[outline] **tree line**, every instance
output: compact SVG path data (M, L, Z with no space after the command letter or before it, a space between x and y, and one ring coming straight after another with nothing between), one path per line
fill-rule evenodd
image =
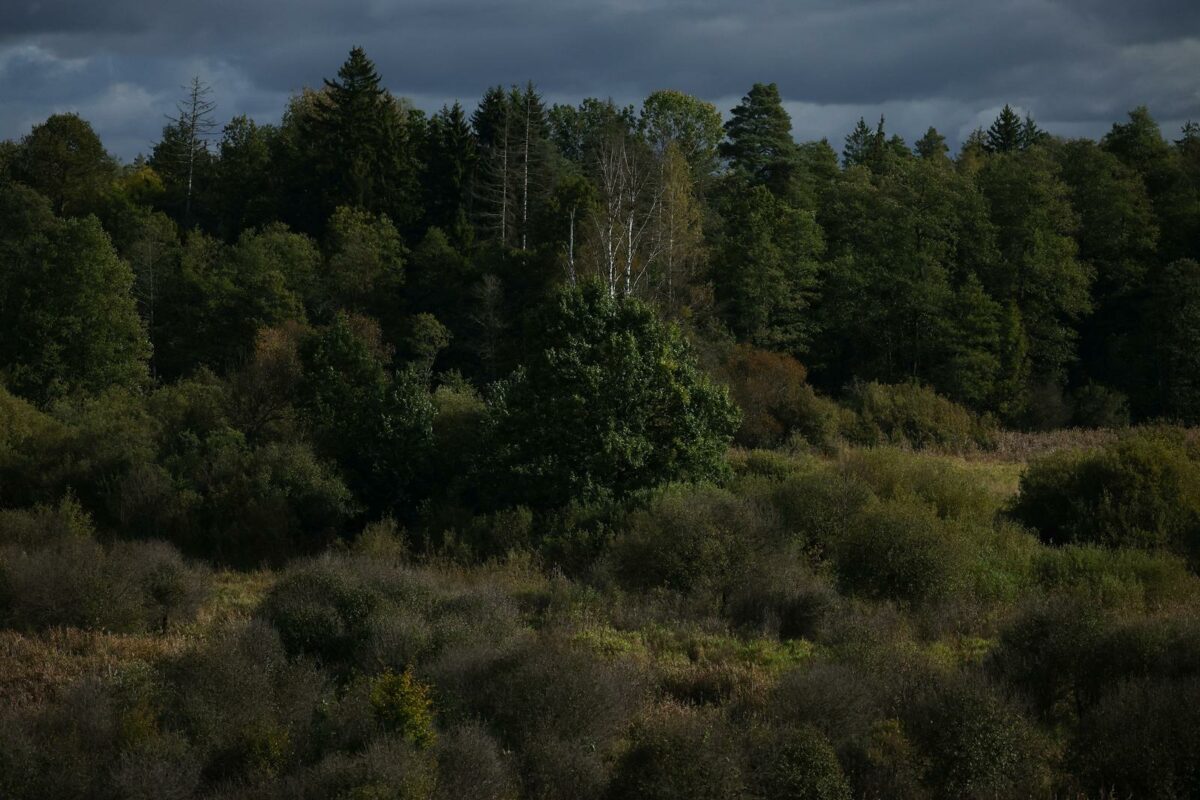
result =
M5 273L0 367L10 388L39 402L114 382L178 378L202 367L224 372L248 358L257 330L291 321L327 323L338 310L371 316L399 360L455 371L482 386L520 365L527 312L559 285L598 280L612 297L637 297L705 341L735 340L796 358L818 390L838 397L861 382L915 382L1011 426L1037 428L1164 418L1194 423L1200 413L1200 126L1190 123L1171 141L1142 107L1098 141L1054 138L1006 106L988 130L972 133L954 157L934 127L912 145L861 119L838 153L829 141L796 143L776 85L756 84L724 122L714 105L676 91L655 91L637 108L599 99L548 107L533 85L490 88L470 115L458 102L428 116L386 90L369 57L356 47L333 79L293 97L278 125L236 116L216 135L216 104L208 86L195 80L149 155L124 166L108 155L86 120L58 114L0 148L7 258L38 261L39 269Z

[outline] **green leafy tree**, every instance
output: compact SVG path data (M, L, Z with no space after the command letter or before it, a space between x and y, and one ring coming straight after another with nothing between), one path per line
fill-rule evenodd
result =
M412 513L423 490L424 467L430 457L435 409L420 370L391 371L390 356L371 320L339 313L328 327L313 334L301 347L304 368L300 406L319 453L337 462L347 483L365 509L377 516L388 513L404 516Z
M1144 286L1157 261L1159 233L1155 213L1141 176L1114 156L1087 139L1065 143L1056 153L1065 183L1069 186L1071 204L1080 219L1074 237L1079 247L1079 258L1096 272L1092 292L1095 310L1080 326L1080 369L1091 379L1130 395L1140 416L1157 413L1154 394L1145 392L1154 383L1145 372L1149 361L1140 356L1137 332L1140 325L1139 305L1144 299Z
M134 277L129 265L118 257L96 217L64 220L54 217L49 202L28 188L12 184L0 187L0 375L10 389L40 404L77 391L98 392L113 387L136 387L146 381L149 344L131 291Z
M247 231L232 247L197 231L188 236L176 264L170 265L162 277L153 335L157 348L155 368L166 377L182 376L203 365L220 371L231 368L251 354L258 330L292 320L304 320L303 294L313 285L317 254L310 240L276 225L261 232Z
M741 338L762 346L797 353L804 351L814 332L813 320L806 312L812 300L819 277L819 258L823 249L822 233L811 212L799 210L779 199L763 186L748 186L735 184L736 188L726 192L722 206L725 228L711 266L711 275L717 301L731 329Z
M602 284L593 281L560 291L540 314L533 328L538 334L531 359L494 394L491 407L500 481L506 501L545 507L629 493L671 481L712 478L724 471L724 452L737 426L738 414L724 389L717 388L698 369L685 339L675 326L661 323L649 307L634 299L615 299Z
M322 290L318 304L319 316L328 319L330 312L336 309L368 314L378 319L390 341L395 345L400 335L400 317L403 311L401 289L405 281L405 263L408 254L399 233L389 218L349 207L339 207L328 222L325 246L327 261L321 282Z
M17 179L44 195L50 202L53 212L61 216L81 216L96 211L102 198L117 175L116 164L106 151L89 123L75 113L53 115L44 122L33 127L32 131L22 139L14 152L12 169Z
M1148 351L1151 355L1151 368L1148 383L1153 393L1153 404L1147 407L1158 414L1190 424L1200 423L1200 264L1191 260L1181 260L1172 263L1159 271L1149 285L1142 307L1142 323L1136 340L1140 346L1136 350L1143 358Z
M682 92L673 90L660 90L649 95L643 102L637 126L644 137L660 155L672 144L689 166L693 179L699 183L715 172L718 150L723 134L721 116L714 105Z
M1130 112L1128 122L1116 124L1101 142L1101 147L1115 155L1125 164L1141 175L1154 208L1160 234L1160 259L1164 263L1181 258L1200 258L1200 185L1200 170L1193 164L1190 178L1183 154L1184 148L1172 148L1163 137L1158 124L1143 105Z

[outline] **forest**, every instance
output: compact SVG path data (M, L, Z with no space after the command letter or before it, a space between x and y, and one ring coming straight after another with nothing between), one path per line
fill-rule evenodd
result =
M755 84L725 119L713 104L675 90L654 91L636 108L597 98L549 106L533 83L490 88L470 113L459 102L428 115L392 93L358 47L321 87L295 93L277 124L220 118L220 97L197 77L148 154L122 164L80 115L60 112L0 145L0 798L679 799L1200 798L1200 288L1200 123L1165 133L1142 106L1098 140L1057 138L1009 107L952 151L934 126L913 144L862 118L841 143L797 141L777 85Z

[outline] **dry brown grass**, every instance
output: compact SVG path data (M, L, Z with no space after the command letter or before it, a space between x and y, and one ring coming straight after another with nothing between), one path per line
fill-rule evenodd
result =
M193 623L178 627L167 633L121 634L65 628L32 633L0 629L0 706L41 702L61 688L86 675L92 674L109 675L131 662L154 663L174 655L204 638L213 627L227 621L248 617L274 581L274 574L265 571L248 573L224 571L213 574L210 594Z
M146 634L111 634L73 629L55 629L37 634L25 634L9 630L0 631L0 705L17 705L42 702L59 689L88 674L111 674L130 662L139 661L152 663L179 652L195 638L195 634L182 631L166 635Z

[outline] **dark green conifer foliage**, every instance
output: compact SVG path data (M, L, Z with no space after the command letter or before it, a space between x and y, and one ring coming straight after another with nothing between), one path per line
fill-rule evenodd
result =
M874 134L861 116L854 129L847 135L843 149L843 165L847 167L865 164L874 138Z
M477 144L461 104L455 102L451 107L444 107L430 119L429 130L428 161L425 168L426 219L429 224L446 232L459 249L468 248L474 238L469 218L471 182L477 161Z
M726 140L720 147L720 155L727 159L733 170L744 175L751 184L765 186L778 197L788 199L793 191L793 183L799 176L800 166L798 149L792 135L792 121L783 106L777 85L759 83L754 85L739 105L732 110L730 119L725 124Z
M938 161L945 161L949 148L944 137L934 127L930 127L922 137L915 144L914 151L923 159Z
M316 162L312 166L320 180L321 209L325 218L338 206L348 206L374 213L384 213L402 227L415 219L419 210L419 200L414 159L404 110L383 86L373 63L360 47L355 47L339 70L336 79L326 79L324 91L312 105L310 114L301 121L302 134L310 140Z
M1012 108L1006 104L987 131L986 147L990 153L1006 153L1015 151L1022 148L1024 141L1023 133L1024 129L1020 118Z

